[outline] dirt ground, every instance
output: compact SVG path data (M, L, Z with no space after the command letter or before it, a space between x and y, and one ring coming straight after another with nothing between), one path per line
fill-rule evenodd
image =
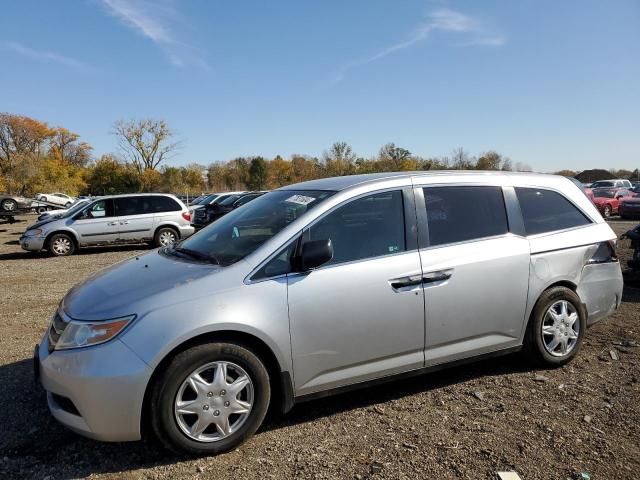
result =
M147 247L96 248L65 259L20 251L17 239L33 216L22 216L15 225L0 225L0 474L2 478L67 479L82 477L127 479L150 478L322 478L491 479L497 471L517 471L523 479L577 479L587 472L591 479L640 479L640 288L625 287L622 307L612 318L589 329L581 354L568 367L552 370L535 370L517 354L299 405L285 417L271 419L248 443L237 450L214 458L180 459L152 443L105 444L85 439L66 430L48 414L43 390L33 382L31 359L33 348L47 327L51 314L69 288L95 271L140 252ZM633 226L632 222L611 222L618 235ZM628 257L631 251L620 246L621 257Z

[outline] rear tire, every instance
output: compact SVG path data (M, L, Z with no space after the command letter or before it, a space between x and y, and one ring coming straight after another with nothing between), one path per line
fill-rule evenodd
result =
M70 235L62 233L58 233L51 236L48 242L48 249L50 254L54 256L69 256L75 252L75 243L73 239Z
M151 408L151 419L154 432L166 447L175 452L193 455L213 455L233 449L250 437L260 426L267 412L271 393L268 373L263 363L253 352L239 345L227 343L214 343L195 346L177 355L156 381L152 395ZM235 382L242 376L249 379L242 389ZM233 413L233 409L249 409L239 414ZM219 371L226 372L217 377Z
M573 359L580 350L586 329L586 311L577 294L569 288L560 286L551 288L543 293L538 300L531 315L525 338L525 351L530 359L540 365L554 367L565 365Z
M154 236L154 245L157 247L165 247L171 245L175 243L179 240L179 236L177 232L172 228L168 227L164 227L157 230Z
M606 218L610 218L612 213L612 210L610 205L605 205L603 212L603 217Z

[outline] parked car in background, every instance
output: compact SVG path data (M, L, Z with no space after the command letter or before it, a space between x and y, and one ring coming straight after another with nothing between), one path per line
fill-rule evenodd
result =
M203 194L194 198L187 204L188 206L197 205L209 195L210 194Z
M220 202L228 198L233 195L238 195L243 194L248 192L244 191L230 191L232 192L227 192L213 193L208 195L200 201L197 205L193 205L190 207L190 211L193 212L207 205L212 205Z
M3 212L13 212L17 211L21 209L26 209L30 207L32 200L21 196L5 194L0 194L0 210Z
M38 220L44 220L44 219L63 215L64 214L71 210L77 211L89 202L90 198L78 198L73 204L72 206L66 209L60 209L50 210L46 211L38 216Z
M620 306L624 284L614 248L616 235L583 193L565 178L549 175L508 173L423 173L399 172L322 179L284 187L250 201L181 243L106 268L72 289L61 302L33 360L53 416L76 432L98 440L127 441L140 439L148 426L171 449L197 455L221 453L236 447L259 428L268 410L287 412L298 402L404 375L423 373L451 364L523 350L533 362L552 368L566 364L577 356L589 326L608 317ZM580 369L576 369L571 381L580 382Z
M38 193L40 194L36 194L36 200L43 202L51 203L57 205L63 206L68 209L73 203L76 200L75 197L70 196L63 193L52 193L44 194Z
M599 188L622 188L631 189L632 185L629 179L612 179L610 180L602 180L594 182L591 184L590 188L594 189Z
M593 199L592 200L594 204L604 218L609 218L610 216L618 214L620 199L633 195L633 192L626 188L598 188L592 190Z
M222 195L213 202L205 205L193 212L192 225L197 229L202 228L222 217L228 213L264 194L266 192L245 192L243 193L234 193Z
M635 191L632 195L623 197L619 200L618 213L622 219L628 219L640 217L640 193L635 193Z
M93 245L106 245L110 244L150 242L157 246L166 246L191 235L195 230L190 224L190 215L185 205L174 196L165 194L130 194L96 198L90 201L87 205L77 210L71 209L63 215L45 219L29 226L20 239L22 249L33 251L48 250L52 256L65 256L74 253L78 248Z
M632 186L631 190L636 193L640 193L640 182L632 182Z

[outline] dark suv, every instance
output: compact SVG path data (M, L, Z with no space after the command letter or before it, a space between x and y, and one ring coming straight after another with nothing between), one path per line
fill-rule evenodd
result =
M258 197L267 192L245 192L247 193L229 195L228 197L218 202L212 204L208 204L194 211L193 215L192 224L196 229L202 228L222 217L228 213Z

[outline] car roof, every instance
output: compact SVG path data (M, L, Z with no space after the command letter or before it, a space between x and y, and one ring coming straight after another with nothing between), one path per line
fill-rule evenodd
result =
M449 176L453 175L463 177L469 177L481 175L496 176L513 176L530 178L537 177L549 178L550 177L558 177L554 175L524 172L485 171L477 170L462 171L455 170L435 170L431 171L421 171L389 172L344 176L318 179L299 183L282 187L278 190L318 190L339 191L348 189L362 184L380 182L385 180L415 177L426 177Z
M132 197L141 196L164 196L168 197L177 198L174 194L158 193L132 193L128 194L124 194L108 195L92 197L91 200L101 199L114 198Z

